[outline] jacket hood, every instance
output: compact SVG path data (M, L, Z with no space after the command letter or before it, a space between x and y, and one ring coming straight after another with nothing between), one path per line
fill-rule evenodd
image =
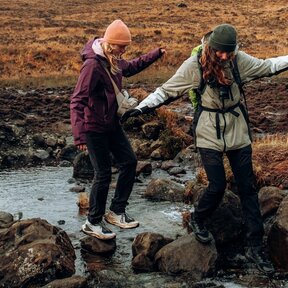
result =
M87 59L95 58L96 55L100 55L102 57L106 58L103 52L103 50L100 44L103 42L103 39L101 38L97 39L92 39L88 41L84 47L81 52L81 57L84 62Z

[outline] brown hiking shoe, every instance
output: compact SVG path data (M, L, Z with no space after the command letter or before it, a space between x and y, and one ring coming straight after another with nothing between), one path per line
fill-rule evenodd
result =
M135 220L126 213L124 213L116 214L115 212L111 211L104 215L105 220L109 223L113 225L117 226L124 229L128 229L135 228L139 226L139 222Z

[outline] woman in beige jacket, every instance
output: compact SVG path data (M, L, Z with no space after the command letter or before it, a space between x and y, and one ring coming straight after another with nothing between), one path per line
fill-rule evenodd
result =
M186 60L170 79L145 99L135 109L128 111L122 118L122 122L132 116L136 116L162 105L168 98L182 96L191 89L197 89L201 87L201 101L195 114L194 127L195 144L199 152L208 178L209 184L199 202L194 214L191 218L190 225L193 230L197 240L203 243L208 243L212 240L212 236L205 226L205 221L215 211L222 199L226 186L226 181L223 163L223 153L227 155L237 184L245 221L247 245L246 257L254 262L260 270L266 273L274 272L273 266L263 253L262 239L264 232L263 225L258 202L258 198L252 166L252 150L246 110L242 102L241 89L237 82L233 66L237 63L239 75L243 84L255 79L280 73L288 68L288 56L282 56L264 60L258 59L238 50L237 39L237 33L234 27L228 24L223 24L216 27L211 33L207 42L203 47L201 55L193 56Z

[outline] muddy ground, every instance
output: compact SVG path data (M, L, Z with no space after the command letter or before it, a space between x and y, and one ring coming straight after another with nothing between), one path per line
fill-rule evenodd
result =
M10 88L0 88L0 121L26 127L29 132L43 132L64 133L66 136L71 134L70 127L69 100L74 87L63 87L60 89L51 89L27 90L27 91ZM276 77L266 78L247 84L245 88L250 118L254 132L275 134L276 133L286 134L288 131L287 119L288 121L288 79ZM153 86L133 88L130 91L138 97L145 97L149 91L153 90ZM182 100L177 100L180 107L184 105L191 105L185 96Z

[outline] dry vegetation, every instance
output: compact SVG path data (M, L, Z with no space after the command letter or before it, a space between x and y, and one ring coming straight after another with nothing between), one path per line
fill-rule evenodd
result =
M0 1L0 86L25 87L33 88L66 86L73 87L81 65L79 53L88 39L102 36L107 26L118 17L124 20L131 29L133 42L125 57L132 58L159 46L166 47L168 53L166 59L159 61L139 75L131 78L128 83L138 84L134 88L134 93L140 98L145 97L153 86L162 82L174 73L183 60L189 56L192 48L199 43L204 34L220 23L231 23L238 29L240 48L252 55L262 58L288 54L288 7L287 0L263 1L246 0L242 1L205 1L159 0L151 1L109 0L52 0L48 1L34 0L14 0L12 1ZM259 182L263 184L275 184L280 186L287 182L288 157L287 136L254 143L255 168ZM274 92L272 85L263 84L260 91L259 84L249 88L254 97L247 97L254 103L250 103L253 125L266 132L272 132L268 128L279 133L287 123L287 108L280 106L286 98L287 85L285 81L274 102L261 101L266 88L267 95ZM180 136L185 144L191 141L186 129L177 129L184 123L181 117L174 118L176 114L161 108L158 115L166 120L166 124L175 135ZM139 88L139 84L145 85L145 89ZM287 77L287 72L282 76Z
M128 59L157 46L166 46L169 53L164 63L160 62L140 76L134 77L133 82L160 82L174 72L176 68L190 53L191 48L198 44L203 34L219 23L228 22L238 27L241 47L253 55L260 57L288 54L287 26L288 8L286 0L269 1L265 0L259 2L250 0L240 1L178 1L156 0L152 2L141 0L134 1L126 0L112 0L108 1L98 0L52 0L48 1L34 0L0 1L0 80L5 83L9 81L17 80L27 85L31 84L52 86L74 82L81 64L79 53L84 43L90 38L103 35L105 27L115 19L120 18L124 20L132 30L133 44L127 54Z

